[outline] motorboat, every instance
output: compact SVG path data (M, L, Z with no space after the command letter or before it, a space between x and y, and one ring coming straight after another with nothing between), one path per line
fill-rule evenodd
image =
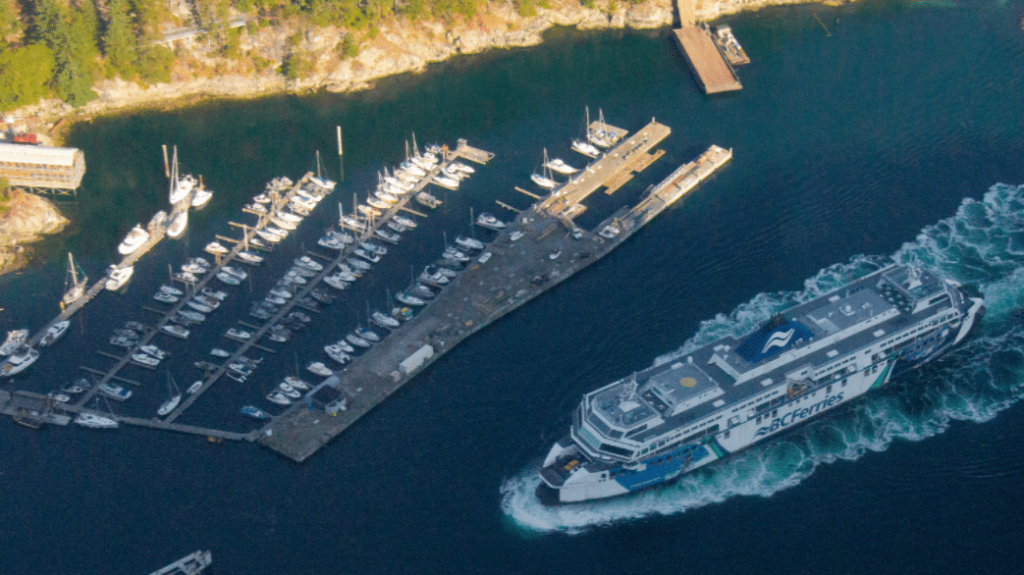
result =
M142 246L149 238L150 234L139 225L136 225L126 236L124 240L119 245L118 252L123 255L128 255L134 252Z
M450 283L449 278L442 274L437 266L427 266L424 271L420 274L419 279L425 283L439 287L442 287Z
M306 324L310 323L312 320L309 316L299 311L295 311L288 314L287 319L294 320Z
M299 276L302 278L311 278L316 276L318 272L304 267L294 265L290 269L288 273Z
M522 238L525 234L525 233L519 230L514 230L510 235L510 240L514 242L515 241L517 241Z
M558 158L554 158L545 163L546 167L555 172L565 175L570 175L579 171L578 169L570 165Z
M243 209L258 213L259 214L264 215L268 213L268 211L266 207L260 203L254 203L244 205ZM268 200L269 203L269 197Z
M232 266L223 266L221 269L222 272L232 275L236 277L240 280L245 280L248 276L247 272L239 268Z
M358 205L357 208L359 212L369 217L378 217L382 215L382 212L376 208L366 205Z
M367 204L371 207L382 212L390 209L391 205L386 200L371 197L367 199Z
M177 239L181 237L187 227L188 221L188 210L181 210L172 216L166 228L166 235L172 239Z
M177 312L178 315L194 322L201 322L205 321L206 317L203 313L196 311L186 310L182 309Z
M186 304L194 310L206 314L212 312L214 308L202 302L193 299L186 302Z
M388 251L386 247L380 245L369 241L365 241L360 243L360 247L369 252L382 256L386 255Z
M490 260L493 254L492 253L488 251L481 254L477 261L480 263L485 263Z
M15 352L11 354L5 362L0 367L0 377L10 377L23 371L33 364L39 358L39 352L28 345L22 344Z
M223 283L234 286L240 285L241 281L239 278L228 273L222 271L217 273L215 277Z
M409 229L392 219L387 222L387 227L397 233L403 233Z
M293 402L282 393L277 391L274 391L267 395L266 398L267 400L279 405L285 406L289 405Z
M88 278L78 265L74 261L71 253L69 251L68 256L68 268L65 286L65 292L62 298L62 305L68 305L84 296L86 291Z
M165 324L161 329L166 332L181 338L187 338L189 334L189 330L179 325L171 324Z
M354 353L355 349L345 339L341 339L334 343L338 348L347 353Z
M371 312L370 319L372 321L379 326L385 328L394 329L400 327L400 322L394 318L376 309Z
M571 149L588 157L595 158L601 154L600 150L588 142L583 140L573 139L572 142Z
M310 384L298 378L298 377L289 375L285 377L284 382L296 389L306 391L311 389Z
M351 216L341 216L340 221L341 225L355 231L361 232L365 231L366 227L366 223L364 221Z
M125 401L132 396L132 391L126 389L119 385L110 383L99 383L98 388L99 393L108 398L118 401Z
M549 258L550 260L554 260L558 258L561 254L563 252L559 249L553 249L549 254Z
M303 256L294 260L294 264L301 267L318 272L323 270L323 265L315 261L308 256Z
M249 251L240 251L237 255L238 259L246 263L253 264L257 264L261 263L264 259L263 257L253 252Z
M355 330L355 334L359 337L363 339L374 343L379 342L381 338L378 334L367 328L360 327Z
M357 335L353 334L345 335L345 340L350 343L356 346L364 348L368 348L372 346L370 342Z
M149 345L140 346L139 350L144 353L158 359L163 359L168 356L168 352L161 349L155 345L149 344Z
M307 370L316 375L323 377L328 377L332 375L333 371L324 364L320 362L312 362L306 366Z
M450 189L457 189L459 184L460 183L458 179L454 178L439 173L432 176L432 182L443 187Z
M289 291L281 287L276 287L271 289L268 293L273 296L286 300L291 299L294 295Z
M251 339L252 333L244 330L240 330L235 328L231 328L226 332L228 336L240 339L246 340Z
M347 263L355 268L366 271L366 270L370 270L372 266L364 261L353 258L346 258Z
M419 283L415 283L407 289L405 293L418 297L425 300L434 298L436 294L428 287Z
M98 429L110 429L117 428L118 424L116 420L90 413L79 413L74 420L76 424L84 427Z
M61 391L67 394L72 395L76 395L84 392L86 390L82 385L73 384L68 386L61 388Z
M460 262L465 262L469 260L469 257L462 252L457 249L453 247L447 247L444 251L442 256L443 258Z
M427 303L422 299L405 292L399 292L395 297L396 300L406 305L416 306L418 307L423 306Z
M455 161L451 163L450 162L449 167L455 170L462 172L466 174L471 174L475 172L475 169L468 165L457 161Z
M197 209L201 209L207 205L212 197L213 192L200 185L200 187L194 189L191 202L191 206Z
M333 288L339 290L343 290L349 285L337 274L331 276L327 276L323 278L324 283Z
M484 244L478 240L460 235L456 238L455 243L462 248L467 249L476 250L480 250L484 249Z
M237 382L242 383L246 381L247 377L246 375L231 369L229 369L224 372L226 376Z
M324 347L324 350L331 359L341 365L345 365L352 361L352 357L339 348L337 344L332 344Z
M240 409L240 413L249 417L260 420L264 420L271 419L270 415L262 410L256 407L251 405L247 405Z
M210 353L212 355L216 357L227 358L233 354L225 350L218 348L213 348Z
M294 231L297 227L297 223L285 220L277 216L271 216L270 220L273 224L282 229L288 231Z
M229 249L218 242L214 241L207 244L204 249L206 251L213 254L225 254L229 252Z
M198 277L191 272L179 272L172 275L173 279L186 283L193 284L198 282Z
M385 241L397 245L402 237L397 233L388 231L384 229L379 228L375 230L374 235Z
M165 292L157 292L152 298L156 300L165 303L169 303L171 304L179 302L179 298Z
M180 297L185 293L181 290L172 286L162 285L159 289L159 291L171 295Z
M457 276L457 272L453 269L439 265L438 264L437 269L438 273L450 279ZM442 260L443 263L452 263L452 260Z
M186 393L190 395L194 395L201 389L204 382L201 380L197 380L187 388Z
M278 390L286 396L293 399L301 398L301 392L295 389L287 383L282 383L278 385Z
M263 300L269 303L279 306L287 304L287 300L276 296L269 295Z
M70 396L64 393L56 391L52 391L47 394L47 396L50 400L61 403L66 403L70 402Z
M499 231L505 228L506 224L498 219L488 212L484 212L477 217L475 223L480 226L492 230Z
M380 256L376 254L370 253L361 248L357 248L353 251L355 255L363 258L370 262L376 263L380 261Z
M271 203L272 199L269 195L265 193L261 193L253 198L254 202L261 204Z
M249 314L253 318L261 320L266 320L271 318L273 314L269 311L263 308L259 307L253 307Z
M275 234L264 228L265 229L257 229L256 233L259 237L264 239L272 243L276 243L280 242L284 238Z
M61 320L51 325L40 340L39 345L41 347L46 347L54 343L65 334L70 324L70 320Z
M415 316L415 312L411 308L405 307L400 308L396 307L390 311L391 316L399 320L399 321L406 322L412 320Z
M0 347L0 356L7 356L13 354L27 339L30 332L26 329L9 331L6 340Z
M307 279L304 275L293 268L293 269L286 273L283 279L286 281L294 283L299 285L303 285L307 283Z
M193 274L202 274L208 272L208 267L205 267L196 262L190 261L181 266L181 271Z

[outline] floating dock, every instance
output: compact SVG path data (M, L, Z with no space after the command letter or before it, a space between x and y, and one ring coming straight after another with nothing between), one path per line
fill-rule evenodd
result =
M714 145L698 159L677 169L665 180L650 190L636 207L618 211L592 231L580 231L582 237L575 241L567 227L575 225L563 214L629 166L671 131L654 121L629 140L624 141L594 164L587 181L570 182L554 190L548 198L517 214L513 222L485 247L487 256L481 256L455 278L415 319L396 329L345 368L315 388L259 431L257 442L297 462L304 461L458 343L603 257L731 158L731 152ZM631 159L615 153L621 146L621 152L631 151Z
M710 94L741 90L742 86L736 74L722 54L711 35L706 29L695 25L686 25L678 29L673 30L673 34L688 62L691 72L705 93Z

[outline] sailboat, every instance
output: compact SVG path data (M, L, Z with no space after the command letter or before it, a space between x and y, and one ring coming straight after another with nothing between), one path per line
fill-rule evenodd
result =
M88 279L84 272L76 265L70 252L68 254L68 268L65 286L66 291L62 299L63 305L68 305L82 297L85 294L86 286Z
M606 126L603 115L603 111L599 110L599 118L598 122L601 127L596 130L591 130L589 124L589 120L588 118L587 136L588 140L593 144L602 148L607 148L612 145L614 136L607 133Z
M322 176L321 169L321 163L319 149L316 152L316 161L317 175L311 178L315 183L329 192L334 190L337 183Z
M589 157L595 158L600 155L601 152L592 144L588 141L590 133L589 109L587 106L586 111L586 123L584 129L588 137L588 140L573 139L571 149Z
M212 198L213 192L206 189L202 181L202 177L200 174L199 185L194 190L191 202L191 207L198 209L202 209L210 200Z
M190 174L181 179L178 174L177 149L175 145L173 149L171 188L169 198L171 204L175 205L189 197L189 195L195 186L196 181Z
M170 398L159 408L157 413L160 417L165 416L175 409L180 403L182 396L180 390L176 385L170 373L168 371L168 391Z
M550 169L548 166L549 162L547 152L545 147L543 154L542 174L537 174L535 171L531 176L531 180L537 185L547 189L553 189L558 183L552 179Z

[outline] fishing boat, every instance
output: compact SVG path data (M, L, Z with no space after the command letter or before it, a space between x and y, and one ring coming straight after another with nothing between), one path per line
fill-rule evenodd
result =
M320 362L312 362L306 366L306 369L312 373L319 376L326 377L330 376L334 373L326 365Z
M506 224L498 219L488 212L484 212L477 217L475 221L476 224L482 227L496 231L502 231L506 226Z
M74 262L72 254L68 252L68 267L65 285L65 292L62 298L62 304L66 306L79 299L85 294L88 278L78 265Z
M465 249L478 250L484 250L484 244L478 240L460 235L456 238L455 243L459 246Z
M119 245L118 252L123 255L128 255L134 252L142 246L149 238L150 234L139 225L136 225L126 236L124 240Z
M266 396L266 399L276 404L284 406L290 405L292 401L279 391L275 391L270 393Z
M399 292L395 295L395 299L401 303L408 305L420 307L425 305L427 303L422 299L420 298L405 292Z
M542 173L538 175L535 171L531 176L531 180L539 186L548 189L552 189L557 186L557 182L551 177L550 169L548 166L549 162L546 150L544 148L542 167Z
M0 356L7 356L15 352L27 339L29 332L27 329L9 331L6 340L0 347Z
M91 413L79 413L74 420L74 423L84 427L98 429L113 429L118 427L117 420Z
M157 409L158 416L162 417L172 412L180 403L182 395L169 371L167 375L167 380L169 399Z
M132 276L134 270L133 266L117 267L112 264L108 270L106 282L104 284L105 289L111 291L116 291L125 285Z
M39 358L39 352L23 343L15 352L11 354L5 362L0 367L0 377L10 377L23 371L33 364Z
M52 344L65 334L70 324L70 320L61 320L51 325L40 340L39 345L41 347L46 347Z
M383 328L394 329L400 327L400 322L391 316L375 309L371 313L370 320L377 325Z
M98 389L100 394L110 399L113 399L117 401L125 401L132 396L132 391L126 389L119 385L110 383L100 383L97 389Z
M271 416L267 413L252 405L248 405L240 408L240 413L247 416L255 419L264 420L271 419Z

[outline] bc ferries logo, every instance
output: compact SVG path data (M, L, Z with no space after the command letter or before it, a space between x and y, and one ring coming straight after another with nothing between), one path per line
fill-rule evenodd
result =
M761 352L762 355L766 354L769 349L773 347L777 347L784 348L790 341L796 330L792 328L785 332L778 332L771 335Z
M770 424L759 428L755 434L755 438L772 433L773 433L805 419L833 406L843 400L843 391L836 395L827 397L819 402L804 408L797 409L785 414L780 418L773 419Z

